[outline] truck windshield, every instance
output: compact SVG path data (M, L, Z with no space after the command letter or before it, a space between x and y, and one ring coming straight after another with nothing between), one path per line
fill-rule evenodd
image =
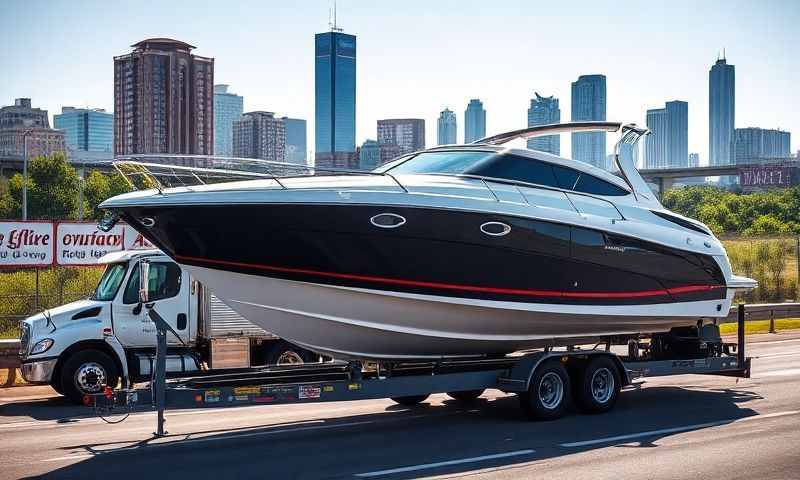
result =
M104 272L92 297L92 299L102 301L109 301L113 300L125 276L127 265L126 263L115 263L113 264L109 264Z

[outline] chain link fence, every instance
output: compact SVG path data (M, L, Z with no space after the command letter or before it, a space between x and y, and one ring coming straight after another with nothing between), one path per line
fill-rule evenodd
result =
M39 269L0 270L0 338L18 338L18 321L43 310L88 297L93 291L103 271L102 267L54 267Z

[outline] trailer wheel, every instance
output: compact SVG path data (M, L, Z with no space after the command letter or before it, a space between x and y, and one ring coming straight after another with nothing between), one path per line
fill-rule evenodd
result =
M557 360L547 360L538 366L532 376L528 391L519 394L520 405L530 418L540 420L554 420L564 415L570 394L570 383L566 368Z
M281 340L272 347L267 354L265 362L269 365L296 365L316 362L318 357L314 353L296 346L288 342Z
M105 385L116 387L119 381L119 377L115 363L107 354L97 350L82 350L69 357L61 370L61 387L65 396L75 403L82 404L83 395L100 393Z
M465 403L473 402L484 393L485 389L479 389L477 390L472 390L451 392L447 392L447 395L451 398L457 401Z
M419 395L398 397L391 397L391 400L401 405L406 406L411 406L416 405L422 402L428 398L428 393L423 395Z
M603 413L612 409L616 402L621 388L621 377L617 366L613 360L605 356L599 356L594 358L589 362L584 370L580 372L576 384L576 402L581 409L588 413Z

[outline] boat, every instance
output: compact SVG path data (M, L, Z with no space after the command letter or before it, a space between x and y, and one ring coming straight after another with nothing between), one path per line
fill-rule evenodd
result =
M100 206L113 212L105 226L122 219L211 289L234 310L266 330L313 351L343 359L412 360L494 355L593 338L661 332L727 316L736 291L755 287L755 281L734 275L722 244L706 225L666 210L636 170L632 151L647 129L615 122L581 122L532 127L489 137L472 144L440 146L405 155L371 172L311 170L290 176L226 170L232 176L222 183L203 182L199 176L219 169L160 165L129 158L115 164L125 175L145 175L155 187L113 197ZM621 133L614 155L618 176L588 164L542 152L505 146L513 139L589 131ZM182 186L164 182L155 173L160 166L179 177L179 185L191 177L200 183Z

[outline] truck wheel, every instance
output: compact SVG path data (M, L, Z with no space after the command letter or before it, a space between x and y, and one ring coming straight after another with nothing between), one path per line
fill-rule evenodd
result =
M286 341L278 341L270 350L266 357L266 363L269 365L297 365L307 363L312 363L316 362L318 357L314 353L296 346Z
M616 402L621 388L621 377L617 366L613 360L604 356L600 356L591 360L577 378L575 395L578 406L587 413L603 413L612 409Z
M419 395L398 397L392 397L391 400L401 405L406 406L411 406L416 405L422 402L428 398L428 393L423 395Z
M479 389L477 390L472 390L451 392L447 392L447 395L451 398L457 401L465 403L473 402L484 393L485 389Z
M76 353L67 359L61 370L61 387L65 396L75 403L82 404L83 396L87 394L100 393L105 385L115 387L119 381L119 375L114 361L106 354L97 350L84 350Z
M547 360L537 367L532 376L528 391L519 394L520 405L530 418L540 420L551 420L559 418L564 415L570 394L570 386L568 374L564 366L557 360Z

